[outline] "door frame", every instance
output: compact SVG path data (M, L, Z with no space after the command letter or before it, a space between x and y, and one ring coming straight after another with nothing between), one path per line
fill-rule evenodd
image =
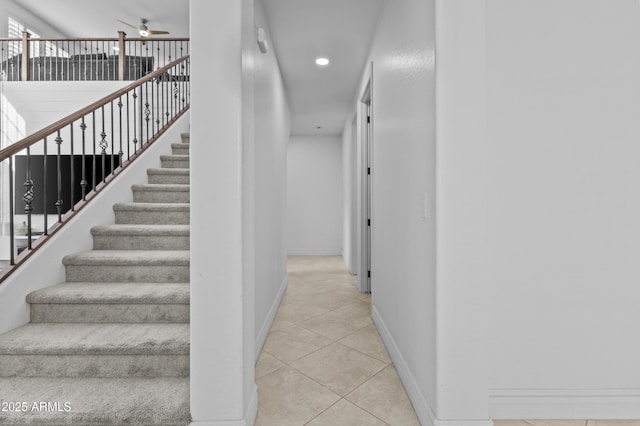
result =
M373 175L373 93L373 62L367 70L364 87L359 98L356 111L358 124L357 149L357 207L357 231L358 275L357 285L359 292L371 292L372 264L371 260L373 233L373 205L372 201Z

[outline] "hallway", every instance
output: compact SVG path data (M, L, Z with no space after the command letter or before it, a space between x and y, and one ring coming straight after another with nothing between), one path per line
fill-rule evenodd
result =
M370 313L371 295L358 293L355 286L355 276L350 276L340 256L290 256L288 262L288 287L256 367L256 379L259 395L259 409L256 426L314 425L396 425L401 426L420 425L389 357L372 322Z

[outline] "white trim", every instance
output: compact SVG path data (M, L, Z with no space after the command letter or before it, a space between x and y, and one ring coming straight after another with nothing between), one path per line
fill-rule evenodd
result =
M238 420L224 421L192 421L189 425L198 426L254 426L257 415L258 409L258 397L257 386L255 386L253 390L252 395L250 400L246 411L243 418Z
M288 286L288 278L286 275L282 284L277 294L266 318L259 332L256 336L255 343L255 361L257 362L263 346L266 340L268 334L271 328L277 312L282 300Z
M635 419L640 418L640 389L491 389L489 399L490 417L495 418L507 419L518 418L549 419Z
M372 318L380 336L391 358L407 394L412 404L418 418L421 424L438 426L440 424L453 426L453 423L439 423L432 408L424 394L420 391L415 378L410 370L399 349L380 314L379 314L375 305L371 307Z
M342 253L342 248L289 248L288 251L288 255L321 255L340 256Z

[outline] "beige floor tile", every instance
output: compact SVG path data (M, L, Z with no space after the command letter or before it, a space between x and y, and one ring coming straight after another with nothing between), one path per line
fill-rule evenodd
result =
M257 379L273 372L287 365L265 351L262 351L260 356L256 365L255 375L256 379Z
M494 426L531 426L530 424L523 420L511 419L507 419L505 420L493 420Z
M284 367L257 380L259 399L259 408L255 426L302 426L339 400L340 397L297 371L289 367Z
M537 420L525 420L525 422L533 426L586 426L587 420L568 420L564 419L560 420L549 420L545 419L541 420L535 419ZM640 426L640 422L639 424L633 426Z
M588 420L587 426L640 426L640 419L635 419L613 420L615 419L609 420Z
M357 296L354 294L354 290L344 289L338 289L333 291L330 290L324 293L314 296L312 300L314 305L320 306L332 310L338 309L350 304L357 300Z
M282 329L271 332L268 336L264 346L265 350L278 359L286 363L294 361L331 343L331 339L295 325L293 325Z
M386 423L375 417L346 400L342 399L308 423L307 426L335 426L339 425L350 426L386 426Z
M391 363L391 360L381 339L374 325L369 325L338 341L346 346L357 350L386 363Z
M371 316L371 308L370 304L365 303L356 300L353 302L333 311L339 314L348 319L355 321L364 321L368 323L372 323Z
M287 327L293 325L293 323L286 320L278 316L276 316L273 322L271 327L270 332L276 331Z
M391 425L396 426L403 426L420 425L412 406L406 394L395 369L391 364L383 370L346 396L348 400Z
M334 343L292 363L292 366L312 379L343 396L351 391L384 368L387 364L338 343Z
M361 319L357 320L350 319L335 311L331 311L326 313L319 315L304 321L299 322L298 325L334 340L340 339L370 324L368 320Z
M282 319L294 323L319 315L328 311L329 309L307 303L292 303L281 305L276 316Z

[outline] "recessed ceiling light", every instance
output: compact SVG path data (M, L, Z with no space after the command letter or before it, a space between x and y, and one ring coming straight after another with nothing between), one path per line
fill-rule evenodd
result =
M320 66L325 66L329 65L330 62L329 59L328 59L324 57L320 57L315 60L315 63Z

